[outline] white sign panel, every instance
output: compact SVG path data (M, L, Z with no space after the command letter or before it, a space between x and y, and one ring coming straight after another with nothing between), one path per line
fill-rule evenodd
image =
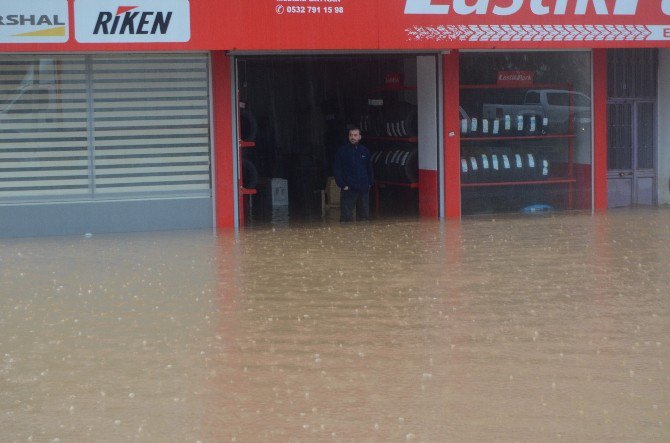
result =
M112 0L75 0L75 37L78 42L85 43L147 43L170 42L186 42L190 40L190 6L188 0L132 0L128 1Z
M68 12L68 5L67 0L0 0L0 43L66 43L69 37Z

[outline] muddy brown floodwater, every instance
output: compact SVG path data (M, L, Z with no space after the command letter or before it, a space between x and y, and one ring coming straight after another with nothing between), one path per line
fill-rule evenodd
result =
M235 232L177 232L35 239L0 240L0 427L3 441L296 441L670 441L670 209L616 211L596 216L581 214L446 222L410 220L384 221L346 225L330 222L280 228L262 227Z

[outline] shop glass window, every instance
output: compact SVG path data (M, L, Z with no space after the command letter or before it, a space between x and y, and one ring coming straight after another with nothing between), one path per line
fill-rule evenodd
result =
M4 55L0 57L0 202L15 202L148 197L152 196L211 195L209 115L208 55L154 54L73 56L65 55Z
M2 55L0 65L0 201L18 201L46 198L67 198L87 196L89 192L89 158L87 120L86 66L84 56L50 56Z
M206 56L192 55L150 54L141 56L115 55L95 56L91 58L92 108L94 124L93 132L95 176L94 191L97 196L120 196L154 194L208 194L210 189L208 61Z
M591 105L591 99L581 94L573 94L574 100L574 106L585 107L590 107Z
M461 83L460 106L465 111L461 113L461 179L462 211L463 215L509 212L545 212L591 208L592 143L591 138L591 53L586 51L556 51L548 52L461 52Z

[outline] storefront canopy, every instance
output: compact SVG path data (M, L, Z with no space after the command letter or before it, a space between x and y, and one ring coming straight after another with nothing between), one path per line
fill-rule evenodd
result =
M35 51L164 50L430 50L439 49L652 47L670 47L670 0L253 0L134 0L130 2L122 0L0 0L0 50L4 52Z

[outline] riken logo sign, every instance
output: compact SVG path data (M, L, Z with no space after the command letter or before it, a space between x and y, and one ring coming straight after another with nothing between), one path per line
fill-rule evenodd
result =
M0 0L0 43L66 43L69 37L68 16L68 7L67 0Z
M77 42L88 43L143 43L166 42L186 42L190 40L190 6L188 0L131 0L127 2L103 0L76 0L75 7L75 34Z

